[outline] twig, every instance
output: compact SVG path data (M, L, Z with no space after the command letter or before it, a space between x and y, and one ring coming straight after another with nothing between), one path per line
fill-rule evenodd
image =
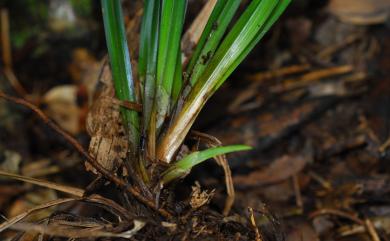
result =
M324 188L329 191L329 190L331 191L333 189L332 184L319 175L313 171L309 171L308 174L308 175L316 181Z
M367 219L364 221L366 229L371 238L372 241L380 241L379 235L378 234L374 226L370 220L368 219Z
M353 34L351 35L346 37L345 40L340 43L330 46L324 49L317 54L318 59L322 60L323 61L329 61L330 57L335 53L342 50L344 48L358 40L362 38L362 35L360 34Z
M301 209L303 208L303 204L301 192L299 184L299 182L297 174L294 174L292 177L292 179L294 190L296 202L297 207Z
M27 92L20 82L16 76L14 72L11 68L7 67L5 67L3 71L5 76L8 80L11 85L14 89L17 94L22 97L28 96L26 95L28 94Z
M11 47L9 35L9 17L7 9L2 9L0 10L1 30L1 41L2 51L4 66L11 67L12 65L12 60Z
M353 221L361 225L365 225L364 221L360 219L356 216L346 212L340 210L327 208L323 208L325 209L320 209L313 212L309 214L309 218L314 218L318 216L325 215L333 215L342 217Z
M0 176L2 176L21 181L29 183L48 188L62 192L81 198L84 194L84 190L78 188L72 187L50 182L45 180L42 180L25 176L18 175L16 174L10 173L0 170Z
M258 82L262 82L269 79L278 78L288 75L300 73L308 70L312 67L308 64L302 64L300 65L294 65L283 67L276 69L257 73L248 75L247 78L249 80Z
M1 34L1 45L3 61L4 65L4 74L5 76L9 81L11 85L14 89L18 95L22 96L22 97L27 95L27 91L25 89L20 83L15 74L12 68L12 56L10 40L9 31L9 17L8 12L5 8L0 10Z
M295 89L304 87L312 83L313 82L326 78L328 78L349 73L353 71L354 70L354 66L350 65L343 65L339 66L331 67L312 71L301 76L297 78L288 79L283 81L283 83L276 85L271 87L270 90L272 93L280 93L286 91L290 91Z
M107 179L115 184L120 187L131 193L134 197L147 206L158 212L163 216L167 218L171 218L174 216L169 212L162 208L158 208L153 201L147 199L133 187L129 186L127 182L111 173L99 164L80 144L76 139L62 129L44 114L39 108L27 101L23 99L10 96L1 91L0 92L0 97L12 102L26 107L30 109L37 114L39 118L43 120L46 125L47 125L60 135L78 151L82 155L86 158L86 161L90 164Z
M119 105L120 106L130 110L133 110L138 112L142 112L142 104L136 103L137 102L126 101L122 101L117 99L113 99L113 101L114 103Z

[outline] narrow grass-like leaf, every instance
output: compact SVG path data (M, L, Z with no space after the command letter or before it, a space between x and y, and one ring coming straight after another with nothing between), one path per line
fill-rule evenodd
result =
M143 82L145 81L146 71L147 65L148 53L152 44L151 41L151 35L152 31L151 31L153 20L153 6L155 2L155 1L150 0L146 0L144 4L144 7L142 19L140 33L139 50L138 69L138 73L141 80Z
M243 145L230 145L232 146L217 147L211 148L201 151L194 152L185 157L177 162L171 165L163 174L161 180L162 184L166 184L174 180L182 177L189 173L194 166L199 164L206 160L216 156L228 153L240 151L250 150L251 147Z
M121 100L135 102L136 100L129 53L125 31L120 0L101 0L103 15L105 33L111 66L114 85L117 98ZM124 124L129 134L130 143L133 151L137 150L139 142L139 118L137 112L123 108L120 109L124 120Z
M212 12L204 29L194 52L186 69L186 75L187 77L185 89L181 94L178 105L175 111L175 115L180 111L190 91L201 75L207 67L221 41L222 38L230 22L238 8L241 2L240 0L218 0Z
M292 0L280 0L275 8L274 8L272 13L260 30L258 31L259 33L251 42L236 60L235 64L234 64L229 68L216 86L217 90L234 70L244 59L250 52L255 46L264 36L278 19L281 15L284 12L291 1Z
M173 108L177 101L179 97L183 84L182 71L183 73L182 66L182 56L181 51L178 51L178 56L176 60L176 64L173 82L172 91L172 99L171 108Z
M213 29L213 24L217 22L217 20L221 13L227 1L228 0L217 0L217 1L210 15L204 28L194 52L193 53L189 62L186 69L187 75L191 75L192 72L198 59L200 58L202 50L208 39L209 35Z
M176 65L176 61L178 56L178 52L180 52L180 39L184 22L184 17L187 0L163 0L162 3L159 38L157 69L157 78L156 91L153 110L156 115L156 127L158 131L169 112L171 101L171 95Z
M191 59L187 69L187 73L190 77L190 84L193 85L196 83L200 76L207 67L209 62L212 58L227 28L230 22L239 6L241 1L235 0L219 0L216 5L206 25L199 42Z
M160 13L160 1L151 0L147 0L145 3L144 15L142 20L140 40L139 67L139 73L142 85L143 85L143 132L146 132L146 130L149 126L150 118L154 100L156 81L156 77L157 61L159 29Z
M183 141L199 112L209 98L221 84L225 81L228 76L237 66L261 38L270 27L276 20L291 0L282 0L278 1L272 0L253 0L241 16L232 29L223 41L207 67L184 102L182 109L178 112L162 139L158 147L157 154L157 158L169 163Z

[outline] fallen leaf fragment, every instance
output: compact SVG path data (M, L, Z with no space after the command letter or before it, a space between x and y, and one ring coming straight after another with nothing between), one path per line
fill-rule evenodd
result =
M348 23L362 25L366 25L384 23L389 18L390 12L390 0L332 0L329 4L328 8L330 12L336 16L342 21Z
M247 186L264 185L277 183L287 179L300 172L306 165L310 161L307 157L299 155L296 156L284 155L277 159L264 169L258 170L253 172L248 175L237 176L233 179L235 184L242 186Z
M81 128L80 119L81 111L77 104L77 86L73 85L61 85L55 87L51 89L45 94L43 98L43 102L47 107L45 108L45 112L49 117L53 119L64 129L73 135L78 134Z
M86 129L91 138L89 148L89 152L97 161L101 165L108 170L115 171L121 166L122 160L126 157L128 149L128 139L126 135L125 130L121 122L121 118L119 110L119 105L114 102L114 89L110 78L106 78L102 77L102 82L104 86L100 95L95 101L90 109L86 119ZM89 164L85 162L86 169L97 174L96 170ZM103 65L103 75L110 70L107 67Z

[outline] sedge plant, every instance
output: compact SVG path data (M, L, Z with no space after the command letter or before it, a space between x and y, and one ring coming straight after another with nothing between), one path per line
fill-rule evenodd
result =
M211 148L190 153L182 158L178 158L178 153L196 118L207 101L223 83L267 32L284 11L291 0L252 0L233 24L232 20L241 4L241 0L218 0L205 26L202 34L187 64L183 64L180 44L183 31L187 0L145 0L141 27L138 66L138 73L132 73L120 0L101 0L108 51L116 97L123 101L139 102L142 106L142 114L133 110L122 108L121 113L127 133L131 152L128 160L144 184L151 189L157 184L165 185L188 174L193 167L210 158L231 152L249 150L249 146L237 145ZM135 84L141 86L140 94L135 91ZM138 83L134 83L133 74L137 74ZM158 174L152 166L160 166Z

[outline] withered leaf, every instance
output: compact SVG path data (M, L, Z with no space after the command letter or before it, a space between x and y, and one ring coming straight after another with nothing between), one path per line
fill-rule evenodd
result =
M246 176L242 175L243 176L237 176L233 179L236 184L245 186L262 185L272 184L277 183L286 179L301 171L306 165L309 161L308 157L300 155L294 156L284 155L277 159L267 167L267 168L255 171Z
M89 148L89 152L97 161L101 165L108 170L113 171L117 171L122 164L124 158L126 158L128 147L128 140L123 126L121 120L119 107L114 98L114 89L111 81L106 73L110 71L108 67L103 70L103 81L104 85L101 93L92 106L87 116L86 123L86 129L91 138ZM97 174L97 171L89 164L85 162L86 169Z

